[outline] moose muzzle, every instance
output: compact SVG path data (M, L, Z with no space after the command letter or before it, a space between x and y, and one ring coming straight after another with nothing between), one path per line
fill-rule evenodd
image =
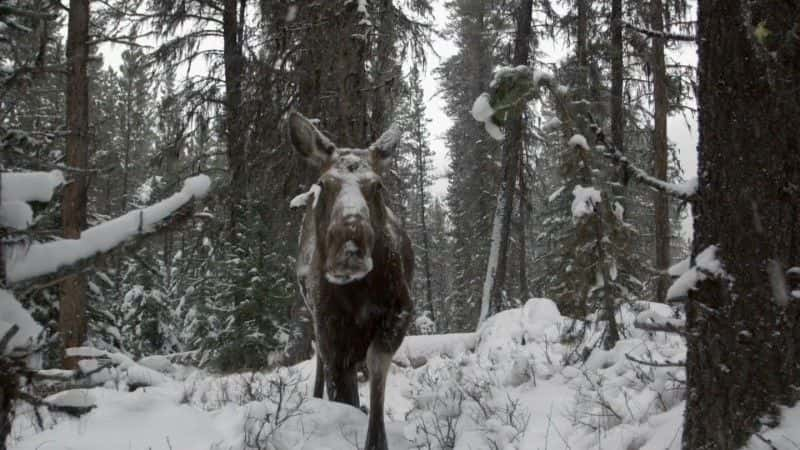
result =
M374 244L374 232L368 220L361 215L348 215L339 223L332 224L328 231L328 249L325 267L325 276L330 283L342 285L364 278L373 268L372 251Z

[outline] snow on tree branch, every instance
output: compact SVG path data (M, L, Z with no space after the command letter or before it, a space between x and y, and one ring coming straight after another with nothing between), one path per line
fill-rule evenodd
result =
M569 89L558 83L552 74L536 70L526 66L496 68L489 92L483 93L475 100L471 111L474 119L485 124L486 131L497 140L503 140L502 127L505 121L507 113L510 109L538 97L540 88L547 88L555 98L561 113L570 116L569 105L586 103L585 101L570 102L568 97ZM606 141L602 131L597 125L592 123L589 128L595 133L597 149L602 150L602 155L621 166L630 177L652 188L685 201L692 202L696 195L698 183L696 177L682 184L669 183L651 176L647 172L633 164L620 152ZM570 147L590 148L583 135L576 134L567 142ZM561 119L549 120L546 128L564 125Z
M573 190L574 199L571 206L573 220L577 221L584 216L594 214L595 210L595 205L601 202L602 198L600 191L592 187L584 187L577 184Z
M30 314L13 296L9 291L0 289L0 355L13 353L20 349L29 348L37 338L42 331L42 327L32 318Z
M613 145L607 142L603 132L595 123L590 126L596 135L596 143L600 144L595 148L601 151L602 155L619 165L632 178L652 188L685 201L693 202L697 193L698 185L698 179L694 177L680 184L670 183L652 176L642 169L632 163Z
M685 329L685 320L666 317L652 310L647 310L639 313L634 322L634 327L647 331L660 331L678 333L682 333Z
M37 243L27 246L16 243L4 246L5 278L7 283L14 284L52 274L59 274L65 269L91 261L98 255L108 252L121 245L153 233L167 226L172 225L175 220L187 216L185 207L193 200L205 197L210 187L210 179L204 175L199 175L186 180L181 191L164 200L141 210L133 211L84 231L79 239L68 239L42 243Z
M534 98L537 94L539 87L552 82L554 77L549 73L533 69L527 66L522 65L515 67L503 66L496 68L490 87L490 93L483 93L475 100L471 112L474 119L485 124L485 128L492 138L499 141L504 139L504 135L500 127L505 123L505 113L509 110Z
M694 265L680 275L673 283L668 290L666 296L666 301L675 301L685 299L688 295L690 290L696 289L697 283L712 278L720 278L726 275L721 262L717 257L718 247L713 245L700 252L694 259Z
M33 209L26 203L31 201L44 202L49 202L57 188L66 182L60 169L49 172L0 173L0 226L22 230L27 229L33 221Z
M54 192L57 187L65 183L63 173L59 170L54 170L49 172L36 172L6 173L0 174L0 204L4 204L8 202L30 202L34 201L41 202L49 202L52 198Z

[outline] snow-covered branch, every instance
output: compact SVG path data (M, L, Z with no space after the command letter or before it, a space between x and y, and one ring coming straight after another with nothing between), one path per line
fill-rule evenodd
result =
M712 245L703 250L695 256L693 265L682 273L673 283L668 290L666 296L666 301L675 301L687 298L690 291L696 289L698 283L711 278L724 278L726 275L721 262L717 257L718 247Z
M677 333L682 334L685 330L685 321L680 319L676 319L663 316L652 310L648 310L640 313L636 318L634 322L634 327L647 331L659 331Z
M194 216L192 200L204 198L210 187L210 179L204 175L199 175L186 180L181 191L162 201L143 209L130 212L118 218L113 219L84 231L79 239L69 239L26 245L19 243L6 244L2 250L5 264L5 282L17 288L80 272L93 263L98 256L111 252L118 247L137 248L149 237L165 230L173 228Z
M501 67L496 70L488 92L480 95L475 101L472 108L472 116L478 121L484 123L487 132L498 141L503 139L502 125L507 111L520 104L538 97L540 88L548 89L554 97L560 114L564 116L564 120L558 119L549 121L548 128L564 125L564 122L570 122L578 115L570 109L575 105L584 105L585 101L570 101L568 88L558 83L552 74L533 69L527 66ZM622 167L629 177L655 189L688 202L694 201L698 184L696 178L680 184L670 183L652 176L632 163L620 152L606 141L602 131L597 125L591 124L590 126L603 155ZM574 135L567 145L571 147L578 146L587 150L589 146L582 135Z
M652 38L661 38L672 41L692 42L696 42L696 37L692 35L686 35L654 30L640 27L623 21L625 28L645 35Z

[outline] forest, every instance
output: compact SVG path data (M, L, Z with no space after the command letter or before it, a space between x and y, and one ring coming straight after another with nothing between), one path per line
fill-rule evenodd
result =
M800 102L800 1L785 0L0 0L0 449L374 450L800 449Z

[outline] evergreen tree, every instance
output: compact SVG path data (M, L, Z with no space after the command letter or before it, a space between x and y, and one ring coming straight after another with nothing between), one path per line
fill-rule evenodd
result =
M408 219L405 225L411 239L415 244L416 272L412 289L412 296L417 302L416 310L421 319L431 325L436 323L436 308L434 304L433 288L431 231L430 226L430 213L431 160L433 153L428 144L430 138L427 127L429 123L426 113L419 69L416 65L412 69L406 88L407 92L399 107L398 118L403 134L401 153L409 160L408 181L410 193L405 215Z
M496 186L499 176L500 146L487 136L481 126L470 115L468 105L487 88L492 68L500 62L502 56L493 54L492 49L496 48L507 22L505 15L497 12L497 1L457 0L449 3L451 14L446 33L458 47L458 52L437 68L446 102L446 112L453 120L453 126L446 132L446 142L450 155L450 175L447 203L450 214L453 251L453 270L452 291L444 308L445 314L452 318L450 331L473 330L479 318L481 286L486 272L494 207L496 202L492 187Z

